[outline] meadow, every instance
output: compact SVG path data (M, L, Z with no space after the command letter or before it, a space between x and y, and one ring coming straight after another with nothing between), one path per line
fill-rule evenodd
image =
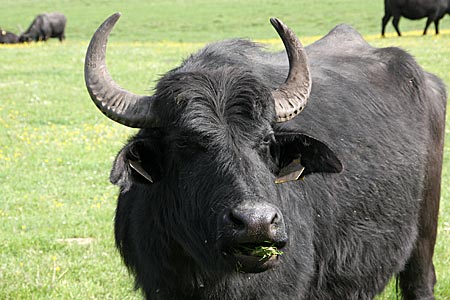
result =
M362 0L282 1L254 0L246 1L226 0L130 1L46 0L3 0L0 12L0 28L16 32L27 27L36 14L46 11L61 11L68 17L67 41L13 45L0 45L0 299L140 299L139 293L133 292L133 284L115 249L113 237L113 222L117 189L108 182L109 172L114 156L134 130L116 124L103 116L92 103L84 85L83 68L85 52L91 35L105 18L116 11L122 12L122 17L111 35L107 59L110 72L119 84L136 93L150 93L158 77L177 65L187 56L209 42L234 37L250 38L267 44L270 49L279 50L283 47L267 19L276 15L292 28L306 45L318 39L339 23L348 23L358 29L371 44L378 47L399 46L410 52L425 69L440 76L450 88L450 17L446 16L441 22L441 35L434 36L434 28L430 27L428 36L420 36L426 20L417 21L401 20L400 26L405 37L397 38L390 23L387 28L388 35L383 40L380 36L381 18L383 14L383 1ZM450 124L447 120L445 155L438 239L435 256L435 263L438 280L435 299L450 299ZM396 299L395 287L392 283L378 299Z

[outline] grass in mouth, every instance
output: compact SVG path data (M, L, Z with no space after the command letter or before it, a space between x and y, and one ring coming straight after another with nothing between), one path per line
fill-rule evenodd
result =
M253 256L262 258L261 259L261 260L272 257L272 256L277 255L282 255L284 252L278 249L274 244L269 244L271 245L257 245L252 247L248 246L243 246L239 248L240 252L244 254Z

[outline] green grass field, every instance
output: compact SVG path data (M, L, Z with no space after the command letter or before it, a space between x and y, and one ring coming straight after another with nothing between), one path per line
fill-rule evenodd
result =
M182 1L145 1L31 0L3 0L0 12L0 27L17 33L20 28L26 29L35 15L41 12L60 11L68 16L67 39L62 45L56 40L36 44L0 46L0 299L140 299L139 293L134 293L132 280L128 275L114 246L112 227L117 189L109 183L108 178L113 157L134 130L120 126L101 115L92 103L84 86L83 67L85 53L90 37L100 23L113 12L120 11L123 15L113 32L108 50L109 68L113 76L123 87L141 94L149 92L160 75L179 64L182 59L208 42L233 37L245 37L268 43L272 49L281 49L282 45L267 18L277 16L295 30L305 44L311 43L340 23L349 23L359 30L371 44L379 47L399 46L410 52L425 69L438 75L450 86L450 17L445 17L441 23L442 34L435 37L431 26L427 37L420 36L426 20L414 21L402 19L400 25L405 37L396 38L391 24L387 26L388 38L380 39L380 26L383 9L381 0L266 1L204 0ZM450 299L450 127L447 121L445 156L438 242L436 247L435 262L437 274L436 299ZM395 299L395 288L392 284L379 299Z

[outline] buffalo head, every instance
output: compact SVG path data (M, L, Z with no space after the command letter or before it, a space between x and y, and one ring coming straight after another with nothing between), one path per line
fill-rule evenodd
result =
M122 88L111 78L104 62L108 36L120 15L116 14L105 21L94 34L87 52L85 66L85 79L88 91L95 105L109 118L124 125L141 129L116 156L110 180L122 188L116 218L116 241L126 263L137 275L147 272L142 261L154 261L151 265L165 268L161 256L152 257L141 249L158 249L162 256L173 263L177 260L184 272L196 272L194 265L204 272L217 274L217 270L237 269L244 272L260 272L275 266L279 261L279 255L288 243L288 227L282 213L287 209L284 199L286 193L277 184L299 179L305 166L305 174L316 172L339 172L343 167L328 147L313 138L299 134L277 134L277 123L290 120L302 111L306 104L311 88L311 79L306 52L294 33L278 19L270 20L284 43L289 64L278 78L270 71L262 74L253 61L256 57L245 52L261 50L253 43L231 41L211 46L186 60L181 66L170 71L159 80L153 96L137 95ZM256 252L258 248L275 248L277 252L268 252L262 256ZM226 50L228 46L239 47L240 54ZM218 54L226 52L228 56L224 57Z

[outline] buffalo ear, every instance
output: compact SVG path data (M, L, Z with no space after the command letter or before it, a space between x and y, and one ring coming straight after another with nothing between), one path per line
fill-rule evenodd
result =
M128 190L132 184L151 184L159 180L161 177L160 153L153 143L151 143L147 140L135 140L128 143L117 155L110 174L110 181L114 184L119 186L125 190Z
M279 147L278 162L279 171L277 181L275 182L280 183L288 181L297 180L311 173L339 173L343 171L343 166L340 160L330 148L322 142L310 136L302 134L288 134L284 135L277 135L276 139L277 139Z

